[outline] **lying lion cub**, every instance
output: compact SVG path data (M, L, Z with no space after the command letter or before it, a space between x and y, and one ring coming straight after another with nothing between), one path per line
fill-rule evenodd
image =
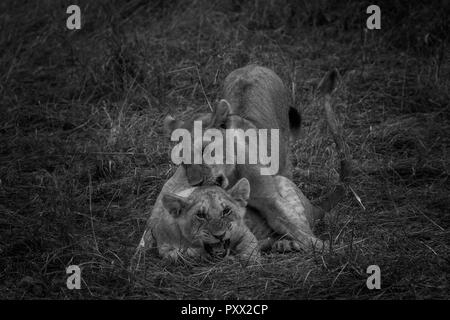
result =
M145 249L156 246L159 254L162 258L174 262L184 258L221 258L227 256L236 257L244 263L257 263L260 259L260 255L257 241L244 222L245 209L250 192L250 186L247 179L243 178L236 183L230 190L226 191L218 186L192 187L185 189L180 189L169 191L171 184L166 184L156 202L144 234L139 245L137 253L141 254Z

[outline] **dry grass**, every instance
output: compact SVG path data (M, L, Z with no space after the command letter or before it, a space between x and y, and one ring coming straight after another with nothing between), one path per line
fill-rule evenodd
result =
M403 7L397 2L381 2L383 20L382 31L360 32L365 24L364 2L329 5L323 14L293 1L255 1L248 5L238 1L151 2L131 1L78 1L82 11L82 31L65 30L66 8L70 3L51 1L3 1L0 5L0 100L0 290L3 298L158 298L254 299L349 298L449 298L450 220L449 209L450 65L448 55L441 57L440 50L449 43L443 24L447 17L440 19L433 7ZM303 136L295 145L295 181L312 200L327 192L337 180L335 153L320 108L315 104L313 86L326 71L337 66L343 79L335 95L335 107L342 122L355 169L346 200L333 211L318 229L321 238L332 239L332 246L345 248L329 255L275 254L265 256L264 268L243 268L230 262L211 264L164 265L158 258L146 256L146 269L131 275L126 268L142 233L149 210L164 181L175 171L169 160L169 145L161 133L161 121L168 112L179 115L209 108L206 98L212 103L218 99L221 82L230 71L251 62L273 68L289 86L304 117ZM73 263L82 266L82 291L67 290L65 268ZM366 288L366 268L373 263L382 267L382 290L370 291ZM432 35L432 42L423 40L427 33Z

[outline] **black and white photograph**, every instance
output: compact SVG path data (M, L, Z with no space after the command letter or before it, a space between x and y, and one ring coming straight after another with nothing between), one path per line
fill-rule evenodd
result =
M269 302L279 300L449 300L450 290L450 0L423 1L285 0L98 0L6 0L0 2L0 300L177 300L177 305L163 304L178 317L226 318L241 315L263 316L276 309Z

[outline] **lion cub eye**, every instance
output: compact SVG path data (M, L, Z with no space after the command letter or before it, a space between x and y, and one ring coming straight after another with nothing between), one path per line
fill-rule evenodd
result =
M196 213L197 218L204 220L206 220L207 216L205 212L201 211L200 211Z
M227 207L225 207L222 212L222 216L226 216L230 215L232 211L231 208Z

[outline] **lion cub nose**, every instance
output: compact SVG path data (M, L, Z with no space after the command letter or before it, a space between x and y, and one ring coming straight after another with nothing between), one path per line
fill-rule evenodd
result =
M224 232L220 234L213 234L214 237L220 241L222 241L226 233L227 232Z

